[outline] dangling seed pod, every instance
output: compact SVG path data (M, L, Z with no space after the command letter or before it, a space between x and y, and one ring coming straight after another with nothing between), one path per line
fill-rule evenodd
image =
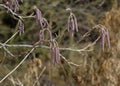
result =
M104 50L105 44L107 44L110 49L110 41L109 36L108 29L107 29L102 26L101 31L101 41L102 45L101 43L103 52Z
M52 32L50 31L48 22L44 17L43 20L42 25L44 29L40 30L39 40L40 38L40 40L44 40L44 31L48 31L49 35L49 40L52 41Z
M100 30L101 43L102 50L103 52L105 48L105 44L107 44L110 49L111 44L110 46L110 41L108 29L106 29L106 27L100 24L98 25L97 25L93 28L99 28Z
M60 53L58 43L56 41L52 41L51 46L51 60L54 65L58 64L58 63L60 59Z
M67 26L68 32L71 32L72 33L72 37L76 31L77 32L78 32L78 28L77 19L73 13L72 12L70 8L66 9L66 10L70 11L70 16L68 18Z
M39 37L39 41L42 42L44 41L44 30L40 30Z
M35 6L34 5L34 9L33 7L35 14L36 21L39 25L40 23L40 25L43 30L43 19L41 11Z
M13 11L15 12L19 11L19 5L18 0L11 0Z
M19 5L18 0L1 0L4 1L2 2L6 4L5 5L9 7L12 11L16 12L19 11Z
M40 10L35 6L34 7L35 15L37 23L40 24L41 28L43 29L48 28L48 22L44 17L43 19L42 14Z
M21 36L22 33L24 33L24 25L22 21L20 20L19 19L18 23L19 35Z

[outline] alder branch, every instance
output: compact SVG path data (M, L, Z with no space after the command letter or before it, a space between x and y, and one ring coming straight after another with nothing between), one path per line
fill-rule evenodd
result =
M75 63L69 61L61 54L60 53L61 58L65 60L69 65L73 65L78 67L82 65L79 65Z
M3 4L0 4L0 7L2 7L8 10L13 16L18 18L23 21L23 19L28 18L34 18L36 17L31 15L29 16L22 16L18 14L13 11L7 6Z
M12 11L9 7L3 4L0 4L0 6L8 10L12 15L17 17L22 20L23 20L21 16L20 16L16 13Z
M59 48L60 50L71 51L75 52L79 52L92 51L92 49L86 49L92 46L94 45L89 46L91 45L87 46L81 49L77 49L69 48ZM0 43L1 48L2 46L9 47L21 47L32 48L33 46L34 45L22 44L8 44ZM48 46L41 45L43 46L36 45L38 46L35 46L35 48L41 48L50 49L50 47Z
M33 48L31 47L38 48L43 48L50 49L50 47L48 46L41 45L43 46L35 45L37 46L26 44L12 44L0 43L1 48L2 46L9 47L22 47ZM100 36L91 44L89 44L85 47L81 49L77 49L69 48L60 48L58 49L63 50L70 51L79 52L92 51L94 49L87 49L90 47L94 46L96 43L100 38Z
M15 57L4 45L3 48L10 56Z

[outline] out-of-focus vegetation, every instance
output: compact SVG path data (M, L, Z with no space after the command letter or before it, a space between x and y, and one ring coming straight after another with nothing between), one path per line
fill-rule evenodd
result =
M32 7L36 5L42 12L43 16L48 20L51 27L53 37L58 41L59 47L71 48L76 49L82 49L87 45L95 41L99 34L97 31L92 31L88 36L83 39L85 40L80 41L83 35L87 32L91 30L95 25L100 24L104 25L109 31L110 36L111 48L109 49L106 47L104 53L101 49L100 42L97 42L95 46L92 47L93 51L78 52L68 51L61 51L61 54L65 56L68 60L80 65L80 68L72 65L68 65L62 58L59 65L53 66L50 61L50 54L49 49L40 48L36 48L35 50L23 64L9 77L3 82L0 86L13 86L14 82L21 82L25 86L33 86L34 83L44 67L46 65L46 69L39 79L39 83L35 86L119 86L120 84L120 47L120 7L120 0L45 0L24 0L24 2L20 4L20 15L27 15L31 14ZM25 47L7 47L16 57L12 57L1 48L0 49L0 80L15 67L24 57L30 49ZM40 27L32 17L28 19L24 19L25 29L25 33L20 36L18 35L13 38L8 44L33 44L39 40L39 33ZM5 10L0 7L0 42L3 43L8 39L15 33L18 28L17 20L14 19L11 14L7 13ZM72 40L67 30L67 21L69 14L66 10L66 8L71 8L73 13L76 15L78 22L79 32L77 32Z

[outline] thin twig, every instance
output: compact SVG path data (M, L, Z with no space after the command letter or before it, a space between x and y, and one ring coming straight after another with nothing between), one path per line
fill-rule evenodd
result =
M3 48L10 56L15 57L5 46Z
M0 83L1 83L8 77L15 71L16 71L16 70L27 58L34 50L36 48L32 48L29 52L19 64L10 72L3 78L2 79L1 81L0 79Z
M17 17L22 20L23 20L22 17L17 14L13 11L7 6L3 4L0 4L0 6L5 8L6 9L13 15Z
M3 43L0 44L5 45L7 43L18 34L19 31L18 31L14 33L8 40ZM0 46L1 49L3 46Z
M90 35L90 32L94 30L96 28L94 28L85 33L82 37L77 43L81 42L83 40L85 40L83 39Z
M92 44L88 44L85 48L82 49L85 50L90 47L96 44L96 42L100 39L100 35Z
M61 53L60 55L67 63L78 67L78 66L82 66L77 64L76 64L72 62L69 62ZM100 35L92 44L90 44L81 50L85 50L90 47L94 45L95 43L96 45L96 42L100 39ZM78 49L77 51L79 51Z
M0 4L0 6L8 10L13 16L17 17L21 20L25 19L26 18L34 18L36 17L31 15L29 16L22 16L18 14L13 11L7 6L3 4Z
M39 80L42 75L46 69L46 65L42 70L37 79L34 83L33 86L37 85L36 84Z
M77 49L67 48L58 48L61 50L71 51L75 52L79 52L92 51L91 49L89 50L87 50L88 46L86 47L81 49ZM30 48L34 46L33 45L23 44L3 44L4 46L9 47L26 47ZM36 45L38 46L35 46L35 48L41 48L50 49L50 47L48 46L43 46L45 45L40 46ZM2 44L1 42L0 44ZM89 47L90 47L90 46L89 45Z
M8 43L9 41L17 35L19 31L18 31L14 33L4 44Z
M0 43L1 47L3 47L4 51L6 51L10 56L14 57L14 55L3 45L5 44Z
M75 63L69 61L61 54L60 53L61 58L63 58L68 64L73 65L78 67L82 65L79 65Z

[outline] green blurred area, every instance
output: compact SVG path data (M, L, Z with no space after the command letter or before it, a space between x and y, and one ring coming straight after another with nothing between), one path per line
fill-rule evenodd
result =
M70 0L66 1L62 0L50 0L44 1L40 0L34 1L30 0L28 1L24 1L24 3L21 3L20 8L21 15L29 15L34 5L35 5L42 11L43 17L45 17L49 22L52 27L51 29L53 33L53 35L58 34L60 30L60 33L64 33L64 31L66 32L67 23L67 19L69 15L69 12L66 11L66 8L71 8L73 12L76 16L79 24L79 32L83 34L84 32L90 29L95 25L99 23L99 19L103 18L104 17L104 13L112 8L112 3L111 1L107 1L103 2L102 0L91 1L87 0L86 1L78 0L74 1ZM9 14L5 11L6 10L1 9L0 14L1 19L0 22L1 31L0 34L2 38L1 37L1 42L5 41L6 40L16 31L17 27L17 21ZM22 36L22 37L17 36L15 40L13 41L18 42L23 42L23 41L28 43L31 42L33 43L38 40L38 35L39 29L40 31L39 25L36 24L34 19L32 18L30 19L26 19L24 20L25 28L25 32ZM64 38L61 39L62 35L60 35L59 40L61 40ZM34 33L32 36L31 33ZM16 30L15 28L16 26ZM84 29L85 31L83 31ZM79 34L78 36L80 36ZM78 38L77 40L79 40Z
M47 67L45 72L42 76L39 82L45 84L39 86L48 86L50 83L54 85L50 85L51 86L113 86L119 86L120 74L119 69L120 63L119 54L120 48L120 28L119 30L120 24L120 4L120 0L45 0L24 0L24 2L20 4L20 15L26 16L30 15L32 10L33 6L36 6L41 10L43 17L47 19L51 27L50 29L52 32L53 37L56 38L57 41L60 47L70 48L77 49L81 49L83 48L94 41L95 41L99 34L98 32L94 31L91 32L90 35L80 42L79 41L85 33L91 30L94 26L98 24L102 24L107 28L110 30L111 50L105 49L107 51L103 52L102 53L100 45L99 41L93 48L95 50L88 52L79 52L65 51L61 51L61 54L65 56L68 60L76 63L81 65L80 67L70 66L68 64L61 60L60 64L56 66L51 65L50 60L50 54L49 49L36 48L35 50L29 57L11 76L15 79L19 79L24 85L25 86L32 86L34 82L36 75L34 74L40 74L41 70L45 65ZM12 57L1 48L0 49L0 80L17 65L24 57L31 48L21 47L11 47L7 47L15 56L16 57ZM41 28L40 27L36 22L37 21L33 18L28 18L30 19L24 19L25 31L20 37L18 33L12 40L11 40L7 43L10 44L32 44L36 43L39 39L39 32ZM18 24L17 26L18 21L13 18L13 16L4 9L0 7L0 42L3 43L11 37L18 29ZM75 14L78 22L79 32L75 33L75 35L72 41L69 33L67 30L67 20L69 16L69 12L66 11L66 8L71 8L73 13ZM37 58L41 60L42 64L42 68L38 68L37 66L33 66L34 62L30 63L35 58ZM3 82L0 86L13 86L12 82L10 77ZM32 72L27 72L32 70L36 70ZM32 64L32 69L30 69ZM28 77L26 79L26 76L30 76ZM115 68L118 69L118 70L115 70ZM0 3L2 3L1 0ZM38 86L40 85L35 85Z

